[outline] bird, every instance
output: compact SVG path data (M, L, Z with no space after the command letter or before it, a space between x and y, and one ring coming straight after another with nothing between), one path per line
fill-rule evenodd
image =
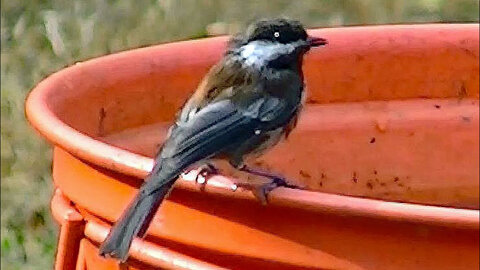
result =
M245 30L230 38L223 56L208 72L179 112L175 122L170 129L167 137L155 158L154 166L136 195L113 227L99 248L99 254L104 257L115 258L122 262L126 262L131 244L135 237L144 237L154 215L180 175L191 168L200 168L199 175L218 174L215 164L216 159L226 161L236 170L272 180L256 189L256 196L265 204L268 192L279 186L290 186L284 178L249 166L245 161L259 156L282 140L286 139L295 126L304 101L305 87L302 69L303 57L313 47L325 46L328 42L325 38L309 36L304 27L299 21L283 18L261 19L250 24Z

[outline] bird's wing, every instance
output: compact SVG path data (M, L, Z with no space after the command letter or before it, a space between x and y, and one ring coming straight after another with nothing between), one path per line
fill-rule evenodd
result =
M169 167L173 165L172 173L185 169L192 164L226 150L230 147L237 145L258 134L257 130L263 131L276 128L285 124L291 118L286 114L290 114L286 104L281 100L276 97L263 97L254 99L253 101L243 106L239 106L233 103L229 100L224 100L210 104L205 107L186 122L178 124L172 131L171 134L163 146L159 158L163 160L164 166L167 160L171 161Z
M283 101L274 97L249 95L244 97L243 102L239 104L227 99L210 103L191 117L185 122L179 122L175 125L156 159L155 165L147 180L109 234L99 250L101 254L120 258L124 261L127 257L129 248L133 237L138 236L143 237L158 207L170 190L179 174L190 166L200 161L208 158L218 153L232 149L247 141L258 134L257 130L263 131L284 125L282 121L289 109Z
M244 87L245 81L252 81L251 77L253 74L243 67L241 62L234 58L226 56L217 64L212 67L200 83L192 96L188 100L183 107L178 117L178 122L186 122L193 115L215 100L228 98L230 96L235 94L234 87Z

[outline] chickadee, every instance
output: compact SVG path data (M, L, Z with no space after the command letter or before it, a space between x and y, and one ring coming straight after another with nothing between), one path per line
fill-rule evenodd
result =
M251 168L244 164L245 158L258 155L278 143L282 138L286 138L296 124L298 115L302 106L302 97L304 93L304 81L302 69L303 56L310 48L328 44L325 39L308 36L303 26L297 21L282 19L257 21L248 27L246 31L232 38L222 59L211 69L182 109L165 142L156 157L154 167L136 196L112 229L100 247L100 255L126 260L131 243L135 236L143 238L156 211L181 173L193 166L201 166L203 172L215 172L214 162L219 159L226 160L237 170L273 179L270 183L263 186L257 196L265 202L267 193L277 186L286 185L282 178Z

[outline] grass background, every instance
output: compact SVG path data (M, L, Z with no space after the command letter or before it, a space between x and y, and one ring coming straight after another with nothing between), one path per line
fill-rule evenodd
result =
M278 1L164 0L115 1L107 0L64 1L60 0L1 0L1 261L2 269L52 269L58 231L49 214L49 200L53 191L50 176L51 151L44 141L37 136L28 125L24 117L24 98L34 85L51 73L75 62L122 50L174 40L203 37L213 34L233 33L253 19L263 17L286 16L300 20L310 27L370 24L421 22L479 22L479 0L394 0Z

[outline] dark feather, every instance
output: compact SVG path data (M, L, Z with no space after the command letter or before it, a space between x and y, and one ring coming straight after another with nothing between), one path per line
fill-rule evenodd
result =
M203 109L187 122L179 124L173 128L170 136L163 146L155 167L133 201L112 229L109 235L100 248L100 254L118 258L122 260L126 259L131 242L135 236L143 236L159 205L168 193L179 174L189 166L224 151L234 148L255 135L255 130L265 127L264 124L270 122L273 106L280 109L279 102L272 99L256 99L252 106L256 107L255 111L249 106L246 110L242 110L230 101L226 100L210 104Z

